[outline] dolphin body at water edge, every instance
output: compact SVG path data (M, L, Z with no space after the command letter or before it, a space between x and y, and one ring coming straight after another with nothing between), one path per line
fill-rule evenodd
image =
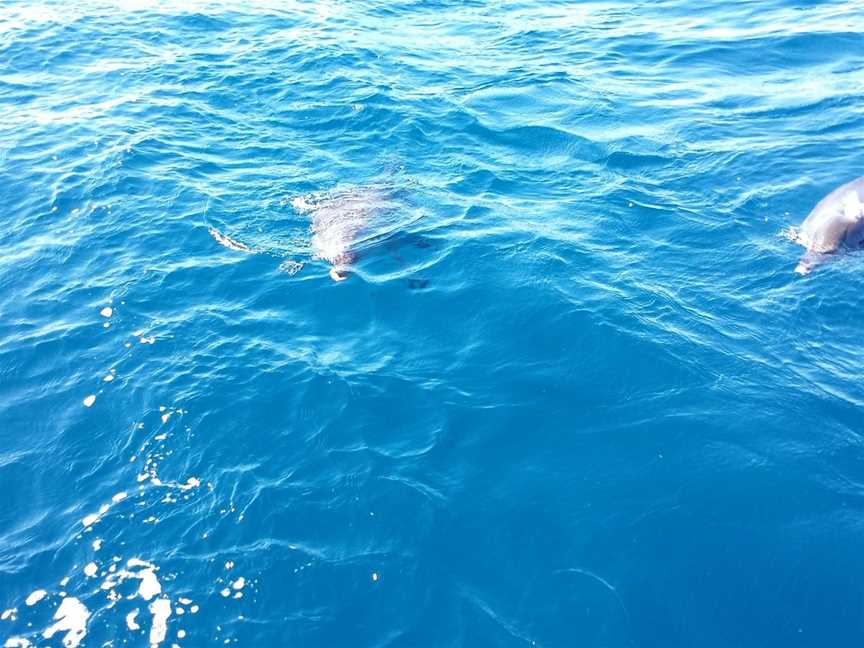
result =
M386 190L370 187L357 187L341 190L321 196L298 197L291 202L297 212L309 214L311 221L312 238L311 243L314 256L329 263L331 267L329 274L334 281L342 281L348 278L352 264L357 260L357 245L370 224L376 216L394 207L391 197Z
M841 186L830 193L817 204L794 234L795 240L807 249L794 270L799 274L806 274L830 255L846 250L859 249L864 247L864 176Z

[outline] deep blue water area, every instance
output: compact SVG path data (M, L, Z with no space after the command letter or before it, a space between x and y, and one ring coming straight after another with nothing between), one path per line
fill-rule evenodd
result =
M180 646L737 648L860 647L864 641L864 253L844 255L803 278L792 272L803 250L784 234L833 188L864 173L864 6L859 2L383 1L32 1L4 0L0 12L0 640L8 646ZM334 281L320 232L344 235L352 249L345 281Z

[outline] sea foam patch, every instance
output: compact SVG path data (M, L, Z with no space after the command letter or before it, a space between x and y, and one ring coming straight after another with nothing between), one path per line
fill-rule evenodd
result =
M167 620L171 614L171 604L169 598L159 598L149 605L149 609L152 615L152 623L149 638L151 647L157 646L165 639L167 632Z
M33 606L44 598L47 594L46 590L42 589L38 589L33 592L26 598L25 603L28 606Z
M171 618L197 614L201 608L190 596L178 597L175 608L158 564L137 556L125 560L112 552L97 559L73 567L75 573L65 576L60 582L61 591L34 590L24 601L27 607L33 607L33 615L25 619L29 628L37 624L38 615L50 613L51 606L35 607L44 600L59 601L52 622L45 618L40 625L43 639L49 640L59 635L65 648L77 648L88 635L88 624L97 616L115 627L124 627L131 632L145 633L152 648L163 645L167 640ZM176 407L164 407L158 415L172 414L161 439L151 438L143 443L133 460L144 458L144 479L148 484L139 486L140 494L118 519L136 519L140 509L159 514L159 507L193 497L202 484L202 479L197 476L186 476L175 480L161 479L156 471L175 451L164 444L176 427L173 415L183 415L185 411ZM95 510L81 518L84 533L92 531L113 508L130 497L126 490L117 492ZM94 552L104 551L117 539L110 536L116 526L112 524L85 545ZM229 592L237 596L246 585L246 579L241 576L228 581ZM23 632L12 626L8 636L16 640L33 641L30 631ZM10 608L0 614L0 621L17 622L17 608ZM93 586L86 583L97 582L95 600L103 600L103 607L91 613ZM161 491L157 500L146 495L155 487ZM176 638L181 639L186 636L186 629L177 629ZM83 587L89 598L84 598L74 590ZM133 606L135 601L143 602L147 607ZM111 622L110 609L118 616ZM144 429L136 424L134 430ZM157 520L152 514L148 519Z
M76 597L68 597L63 599L54 616L55 623L43 632L43 638L50 639L58 632L66 632L62 642L66 648L76 648L86 634L86 625L90 615L88 610Z

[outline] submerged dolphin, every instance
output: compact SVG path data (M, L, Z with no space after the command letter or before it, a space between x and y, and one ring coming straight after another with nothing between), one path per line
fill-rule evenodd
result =
M312 235L311 245L315 256L331 264L329 275L335 281L342 281L348 278L350 268L357 258L356 245L372 219L379 213L393 207L389 194L383 190L370 187L360 187L343 190L319 197L296 198L291 202L297 212L310 214Z
M830 193L816 205L795 233L794 239L807 249L794 270L799 274L806 274L830 255L848 249L857 249L864 246L864 176L841 186Z
M315 194L293 198L292 205L296 211L309 216L311 233L311 249L313 256L330 264L329 276L335 281L343 281L349 277L351 266L356 262L360 248L367 248L391 237L404 223L400 218L404 205L399 196L399 191L389 187L373 185L338 189L327 193ZM209 232L213 239L228 249L249 254L268 254L280 257L284 255L262 248L252 247L221 232L210 226ZM280 265L280 269L293 275L304 265L289 258ZM421 287L425 286L425 280L419 280Z

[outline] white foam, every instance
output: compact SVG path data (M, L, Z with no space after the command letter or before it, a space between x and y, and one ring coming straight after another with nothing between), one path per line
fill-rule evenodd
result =
M70 579L69 576L65 576L59 583L61 587L65 587L68 583Z
M119 492L112 497L112 501L116 503L121 501L125 499L127 497L127 493L125 492Z
M142 344L150 344L150 345L154 344L156 340L154 336L150 336L148 337L141 337L138 341Z
M291 203L293 208L299 212L305 212L312 211L315 207L314 203L308 202L305 197L298 196L293 199Z
M4 648L30 648L31 644L26 638L20 637L12 637L7 639L4 645Z
M101 539L97 539L93 541L92 546L93 550L98 552L101 548L102 544L102 540Z
M252 248L221 233L214 228L210 228L209 231L210 235L221 245L229 249L249 253L255 252Z
M220 593L222 596L227 598L231 593L230 589L226 587L226 588L222 589Z
M198 605L192 605L190 608L190 613L192 614L196 614L199 610L200 609Z
M236 590L242 590L245 585L245 578L241 576L232 584L232 587Z
M100 311L100 315L104 316L103 317L109 318L113 315L113 310L110 306L106 306Z
M130 571L122 568L114 573L115 568L114 564L110 570L111 574L100 586L102 590L111 590L119 584L129 578L134 578L140 581L137 592L126 598L134 598L138 595L145 600L149 600L162 593L161 585L155 573L155 568L152 564L137 558L132 558L127 561L127 566L131 569L141 568L139 571ZM114 559L119 562L119 557Z
M151 647L155 647L164 640L167 632L167 620L171 613L171 604L169 598L160 598L150 604L149 609L153 616L149 639Z
M278 270L285 272L290 276L294 276L303 268L304 264L290 259L288 259L280 264L278 267Z
M185 485L180 485L179 488L183 490L186 490L199 487L201 483L199 479L195 477L189 477Z
M186 631L182 629L179 629L177 633L177 637L180 639L182 639L186 637Z
M154 566L150 563L137 558L132 558L127 561L127 567L131 568L140 567L145 567L149 568Z
M94 404L96 400L96 396L94 395L89 395L83 399L83 404L84 406L89 408L90 407Z
M85 566L83 571L87 577L94 577L98 571L98 567L95 562L91 562Z
M139 630L140 626L135 620L140 610L136 608L135 610L126 615L126 624L130 631L134 631Z
M115 377L113 374L109 373L104 376L103 379L104 382L109 382L113 381Z
M141 582L137 593L145 600L149 600L155 596L161 593L161 586L152 568L148 568L140 572L137 577L141 579Z
M44 598L47 594L46 590L42 589L38 589L33 592L26 598L25 602L27 606L33 606Z
M54 616L55 623L43 632L43 638L50 639L58 631L67 633L63 639L63 643L66 648L76 648L86 634L86 624L90 614L86 607L76 597L68 597L62 601Z

